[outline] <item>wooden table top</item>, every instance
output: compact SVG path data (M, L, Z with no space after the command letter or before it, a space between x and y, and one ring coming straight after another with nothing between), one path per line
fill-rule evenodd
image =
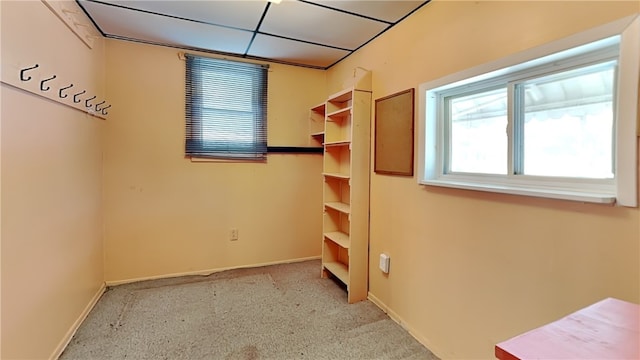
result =
M620 360L624 359L635 360L640 359L640 306L635 304L612 298L607 298L556 321L532 330L500 343L495 346L495 356L501 360L542 359L613 359Z

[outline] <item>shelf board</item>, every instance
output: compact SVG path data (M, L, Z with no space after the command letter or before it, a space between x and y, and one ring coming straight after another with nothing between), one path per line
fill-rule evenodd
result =
M325 142L325 146L329 147L346 146L350 145L351 141L349 140L340 140L342 141L337 141Z
M341 247L347 249L349 249L350 245L350 240L349 235L339 231L333 231L335 232L330 232L324 233L324 236L331 241L335 243Z
M350 179L350 176L346 174L336 173L323 173L323 176L346 180Z
M311 112L312 111L316 113L324 115L325 113L326 105L327 104L323 102L323 103L317 105L311 108Z
M329 97L328 102L332 102L332 103L336 102L340 103L345 102L351 99L352 99L352 93L353 89L352 88L348 88L332 95Z
M310 133L310 136L315 137L324 137L325 133L324 131L318 131L320 132L316 132Z
M332 112L328 114L327 114L326 118L327 116L328 121L332 121L328 119L335 118L343 118L349 116L351 113L352 107L350 106Z
M350 214L350 206L351 205L340 202L325 202L324 204L325 206L346 214Z
M338 262L326 262L322 264L326 270L330 272L334 275L348 287L349 283L348 284L349 273L348 266L342 263Z

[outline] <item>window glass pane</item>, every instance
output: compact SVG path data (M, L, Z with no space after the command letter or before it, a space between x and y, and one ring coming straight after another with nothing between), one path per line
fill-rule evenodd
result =
M452 97L447 99L450 116L450 124L448 165L451 172L462 172L496 174L506 174L508 167L508 140L506 132L507 120L507 88L498 89L476 93L469 95Z
M613 144L613 126L614 70L615 62L611 62L540 78L524 83L524 174L528 175L591 178L613 178L612 154Z

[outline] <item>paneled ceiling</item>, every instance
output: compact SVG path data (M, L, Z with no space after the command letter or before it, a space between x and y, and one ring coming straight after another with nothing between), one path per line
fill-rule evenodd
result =
M222 1L215 0L183 1L153 0L76 0L105 37L221 54L234 55L248 58L322 69L329 68L404 19L430 1L381 1L354 0L350 1L326 0L283 0L279 3L262 0L244 0Z

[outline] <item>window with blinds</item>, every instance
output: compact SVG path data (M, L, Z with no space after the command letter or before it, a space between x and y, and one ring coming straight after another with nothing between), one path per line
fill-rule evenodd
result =
M268 66L186 55L186 117L185 152L187 156L220 159L235 160L266 161L267 145L267 80Z

